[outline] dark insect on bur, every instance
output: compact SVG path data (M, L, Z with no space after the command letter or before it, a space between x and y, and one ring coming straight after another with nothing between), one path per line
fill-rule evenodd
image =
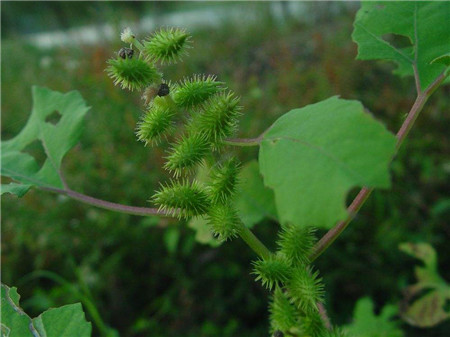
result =
M168 95L170 92L169 86L165 83L162 83L160 86L160 87L158 91L157 95L161 97L164 96Z
M125 58L131 59L133 57L134 51L133 49L129 48L121 48L118 53L119 57L123 58L121 59L127 59Z
M284 337L284 333L282 331L278 330L277 330L273 333L273 337Z

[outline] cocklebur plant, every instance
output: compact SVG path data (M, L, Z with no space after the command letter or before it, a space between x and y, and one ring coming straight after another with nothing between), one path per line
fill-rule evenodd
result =
M343 231L375 188L390 187L389 166L431 94L446 80L449 70L449 34L444 24L449 5L445 3L364 3L356 18L353 39L358 45L358 58L391 60L398 64L397 73L414 76L417 92L416 99L398 132L394 135L372 117L360 102L333 97L284 114L265 132L253 139L235 139L239 116L245 111L240 105L238 96L212 74L196 74L184 79L166 79L162 70L165 65L181 61L192 44L189 34L185 30L163 28L141 41L127 28L120 36L125 44L108 63L106 71L115 84L126 90L141 92L143 114L137 123L136 138L148 146L165 146L167 150L164 167L173 177L148 198L157 208L126 206L100 200L72 191L60 171L62 158L79 139L79 130L87 108L78 93L63 94L40 88L33 88L34 109L28 125L17 137L2 143L2 174L16 181L5 186L2 190L22 196L32 187L62 194L92 205L130 214L170 216L182 219L202 217L214 237L223 242L240 236L258 256L253 263L252 273L271 294L269 308L271 332L274 336L299 336L308 337L344 336L346 332L332 326L325 310L324 295L325 290L321 277L312 264ZM275 252L270 251L251 231L247 214L249 207L238 207L246 181L241 177L247 177L258 191L255 200L262 205L257 212L267 212L280 223ZM232 151L232 146L260 146L256 174L249 178L246 164L241 165ZM41 140L48 158L41 169L30 155L22 151L26 145L36 139ZM406 36L412 44L409 48L398 48L382 38L390 33ZM347 192L356 186L363 187L347 210L345 206ZM44 119L57 108L62 117L56 125L51 125ZM320 240L316 240L316 228L330 229ZM196 173L199 169L208 173L201 180ZM14 317L14 310L10 310L7 317Z
M134 69L130 69L123 78L115 62L129 62L132 68L134 52L128 52L129 56L122 57L120 51L116 60L109 61L108 73L115 83L128 83L121 88L129 89L146 87L145 104L148 108L138 125L137 138L147 144L158 144L163 134L171 145L163 168L173 174L175 180L162 186L151 199L162 212L181 218L189 218L195 216L205 216L214 237L222 242L237 237L244 226L232 202L236 188L239 171L239 164L235 156L220 162L225 140L234 135L242 108L237 97L212 75L195 75L168 87L167 95L148 98L148 91L158 86L163 78L148 78L146 84L142 83L142 76L127 76L135 71L140 71L141 63ZM295 307L296 319L300 322L310 322L302 325L302 334L318 336L325 330L319 314L319 306L323 299L323 287L318 272L309 267L309 258L314 242L314 229L298 227L290 224L284 225L277 243L281 250L275 254L266 254L254 263L254 273L257 280L271 292L275 287L283 289L291 304ZM185 31L171 29L167 30L161 29L143 43L144 49L138 51L143 63L149 63L149 68L157 69L153 60L161 60L163 64L169 64L184 53L185 43L190 40ZM173 131L174 117L188 114L186 125L173 142L169 135L169 130ZM207 166L210 178L203 184L191 176L200 165ZM215 155L216 163L206 162L205 158L212 151ZM131 44L142 46L131 32L134 37ZM127 35L128 29L121 35ZM272 320L276 320L278 316L273 316ZM156 69L155 73L163 74ZM275 326L281 325L274 321Z

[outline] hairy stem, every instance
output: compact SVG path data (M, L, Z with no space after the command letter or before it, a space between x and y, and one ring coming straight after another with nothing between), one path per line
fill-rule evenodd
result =
M259 256L264 259L266 259L270 257L271 253L269 249L256 237L252 231L241 222L240 227L238 233L239 235L248 246Z
M310 260L313 261L323 253L337 238L345 229L368 198L373 189L367 187L363 187L348 208L349 216L344 220L339 222L331 229L316 243L310 256ZM446 77L444 72L434 80L425 91L419 93L405 120L396 135L397 139L396 149L399 149L412 127L427 100L435 90L436 90Z

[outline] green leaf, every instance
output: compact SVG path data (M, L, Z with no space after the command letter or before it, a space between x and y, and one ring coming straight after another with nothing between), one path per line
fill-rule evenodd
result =
M16 288L11 288L1 283L1 322L2 336L15 337L87 337L91 336L92 325L85 320L85 316L80 303L68 305L58 308L53 308L46 311L37 317L32 319L20 308L19 303L20 296L18 294Z
M397 313L397 307L393 305L386 305L382 310L379 316L374 315L374 306L372 300L366 297L358 300L354 311L353 322L345 327L345 329L349 336L368 337L400 337L404 336L403 332L399 329L399 323L396 321L391 320Z
M388 167L395 152L396 138L367 113L359 102L340 99L335 96L324 101L291 111L279 118L265 135L261 144L259 155L260 168L265 184L274 190L277 210L282 223L291 223L301 226L332 227L337 221L345 219L347 215L345 204L346 195L353 186L365 186L386 188L390 186Z
M235 206L242 221L249 229L266 217L274 219L277 219L277 214L275 206L274 195L272 190L264 186L263 180L260 174L258 162L255 160L247 163L243 166L238 176L239 183L237 189L235 200Z
M413 65L417 64L417 70L422 88L428 87L439 74L445 70L448 65L435 61L450 52L450 34L448 22L448 18L450 11L450 3L430 1L426 2L409 1L397 2L367 2L362 2L362 8L358 11L354 24L353 40L358 44L358 52L357 59L366 60L373 59L390 60L396 62L398 66L397 73L401 75L413 75ZM386 38L389 33L409 38L411 46L397 47Z
M1 312L2 332L6 330L5 336L12 337L19 337L32 336L29 325L31 320L23 311L19 306L19 301L20 297L17 292L17 288L10 288L3 284L1 284Z
M416 277L419 282L406 288L404 302L401 313L402 318L409 324L423 328L435 326L445 320L450 318L450 313L444 309L447 300L450 300L450 286L439 274L437 268L437 255L432 246L426 243L402 243L399 247L402 251L422 261L424 266L416 266L415 271Z
M2 184L1 187L1 194L8 193L21 197L26 194L31 187L31 185L22 184L14 183L10 183L8 184Z
M34 86L32 91L33 99L33 108L28 122L18 135L12 139L1 142L2 158L1 174L23 184L22 189L17 185L2 189L2 193L13 193L19 196L23 195L30 186L38 186L63 188L63 183L60 176L60 169L62 160L65 155L78 141L81 133L83 118L88 109L79 92L70 92L65 94ZM32 156L22 151L35 140L40 140L47 156L41 168ZM45 120L56 111L60 115L60 119L55 125Z
M448 53L443 55L439 57L438 57L431 61L431 63L437 63L444 64L446 66L450 66L450 52Z
M67 305L57 308L52 308L46 311L33 320L33 324L42 336L50 337L71 336L81 337L85 336L87 337L91 336L91 324L85 320L85 316L80 303Z

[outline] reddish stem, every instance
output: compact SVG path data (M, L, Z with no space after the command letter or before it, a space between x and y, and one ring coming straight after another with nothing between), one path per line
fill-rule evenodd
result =
M374 188L363 187L348 208L348 218L339 222L320 239L313 248L313 252L310 256L310 260L313 261L323 253L337 238L345 229L368 198L373 189ZM431 83L425 91L419 93L405 120L396 135L397 139L396 149L398 150L404 141L430 95L436 90L446 77L445 73L443 71L436 79L433 83Z

